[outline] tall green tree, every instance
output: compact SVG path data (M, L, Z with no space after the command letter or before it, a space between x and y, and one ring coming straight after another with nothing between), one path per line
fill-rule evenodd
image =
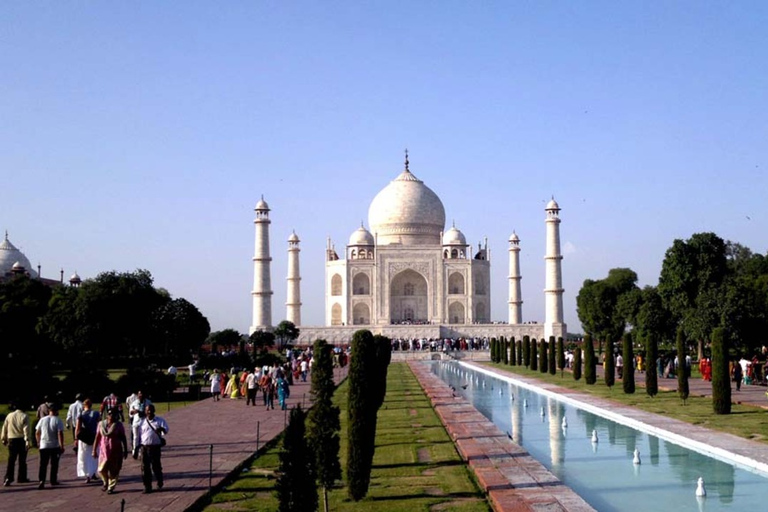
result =
M625 394L635 394L634 360L633 337L631 332L626 332L623 338L622 349L623 366L622 385Z
M731 414L731 391L729 365L729 351L728 338L723 328L716 328L711 335L712 343L712 391L713 409L715 414Z
M354 333L351 346L351 358L348 376L349 380L348 419L348 451L346 472L348 495L353 501L358 501L367 495L369 485L375 446L377 402L377 382L376 348L372 333L367 330L359 330Z
M689 394L688 370L686 366L687 344L685 339L685 335L681 327L677 331L676 346L678 366L677 370L678 394L685 404Z
M275 339L278 344L278 349L282 352L286 346L293 344L300 334L300 329L292 322L288 320L283 320L275 327L274 332Z
M317 511L318 500L313 453L306 442L305 433L305 423L306 415L298 404L290 413L290 417L283 440L283 445L279 455L279 462L278 477L275 486L279 503L279 512L291 512L299 510Z
M652 331L646 335L645 340L646 364L645 382L646 392L648 396L653 397L658 393L658 383L657 360L659 356L658 353L658 335Z
M534 337L530 342L530 366L529 366L532 371L538 371L538 352L537 348L538 342Z
M519 340L517 343L517 364L521 366L523 366L523 344L524 346L523 340Z
M524 334L522 344L523 366L530 367L530 337Z
M333 378L333 370L332 347L324 340L316 340L313 346L314 365L311 374L311 394L313 398L313 405L308 414L308 426L307 437L309 446L313 448L314 454L315 471L318 483L322 486L324 510L328 512L328 491L342 475L339 456L340 450L340 409L333 405L332 398L335 391L335 384Z
M502 356L504 366L509 364L509 354L508 356L509 343L504 336L501 338L502 348Z
M256 330L249 336L249 340L252 345L253 353L254 357L260 354L266 354L275 344L275 336L272 332L260 330Z
M242 335L236 330L229 328L213 332L207 338L206 343L210 345L211 349L211 352L218 352L218 347L225 347L228 349L231 347L236 346L240 343Z
M637 302L637 274L629 268L615 268L610 270L607 277L601 280L585 280L577 296L577 312L580 320L586 332L598 337L599 352L602 352L602 342L611 339L619 339L623 333L627 324L631 322Z
M698 341L698 357L703 357L704 346L712 330L719 325L721 316L720 303L717 299L721 287L728 273L725 242L714 233L696 233L687 240L676 239L665 255L659 280L658 291L666 307L672 314L677 324L681 325L687 335Z
M582 350L579 346L574 351L573 365L572 372L574 380L577 381L581 379L582 375Z
M156 352L159 347L162 355L179 357L187 355L191 352L197 353L210 333L210 326L208 320L195 306L185 299L179 298L166 302L157 308L152 315L152 325L158 345L153 348L144 348L145 352Z
M549 368L548 349L548 344L546 339L542 338L540 342L540 346L539 369L540 373L547 373Z
M549 358L548 360L549 366L548 370L551 375L555 375L557 371L557 367L558 357L556 340L554 336L550 336L549 341ZM563 365L564 367L564 360Z
M593 341L591 335L587 333L584 338L584 375L586 384L590 385L594 385L597 379L596 368L596 360Z
M604 383L611 389L615 383L615 359L614 350L615 342L613 336L608 336L604 362Z
M510 339L510 364L511 366L515 366L518 364L517 359L517 344L514 336L513 335Z
M564 345L564 341L562 337L558 337L557 342L557 366L561 372L561 378L566 364L565 349Z
M386 396L387 384L387 376L388 370L391 360L391 339L382 335L375 335L373 338L375 349L375 365L376 369L374 386L375 386L375 406L376 412L382 405Z

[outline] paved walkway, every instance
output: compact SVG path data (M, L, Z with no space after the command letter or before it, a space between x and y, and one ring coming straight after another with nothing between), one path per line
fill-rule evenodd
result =
M268 410L262 405L246 407L244 399L214 401L207 399L182 408L157 412L169 422L168 446L163 449L162 461L165 484L163 491L143 495L139 461L130 458L125 461L115 495L109 495L101 491L101 483L84 484L84 480L76 478L76 457L70 447L61 459L59 475L60 486L53 488L48 486L43 490L37 490L38 450L31 451L28 461L31 483L0 487L0 512L93 510L120 512L124 502L124 510L132 512L154 511L183 512L204 498L209 491L209 475L214 488L223 484L227 477L250 459L259 448L282 432L286 424L288 411ZM288 403L289 408L302 403L309 405L310 383L295 382ZM346 376L345 370L334 370L337 381ZM66 431L66 442L71 442L71 434ZM210 445L213 446L211 463Z

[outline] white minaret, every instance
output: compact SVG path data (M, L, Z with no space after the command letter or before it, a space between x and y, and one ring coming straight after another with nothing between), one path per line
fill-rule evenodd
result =
M269 226L271 222L269 218L269 207L262 197L255 207L256 217L254 221L255 227L255 250L253 259L254 265L254 282L252 294L252 324L249 331L251 334L258 330L272 330L271 305L272 296L271 283L271 262L269 242Z
M287 288L287 300L286 304L287 308L286 319L297 326L301 325L301 312L300 283L301 279L300 274L299 255L300 251L299 244L299 239L294 230L288 240L288 265Z
M566 333L566 327L563 322L563 297L561 261L559 226L560 222L559 213L560 209L558 204L553 198L546 206L546 251L545 260L546 264L545 287L545 312L544 333L547 340L550 336L565 337Z
M509 324L518 324L522 323L522 312L521 287L521 281L519 255L520 251L520 240L514 231L509 240L509 302L509 315L508 320Z

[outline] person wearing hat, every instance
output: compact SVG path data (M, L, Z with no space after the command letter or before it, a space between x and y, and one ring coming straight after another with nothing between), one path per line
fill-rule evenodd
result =
M64 423L58 416L59 405L54 402L48 405L48 416L41 419L36 426L36 437L39 448L40 461L38 489L44 489L46 476L49 462L51 466L50 481L51 485L58 485L58 479L59 459L64 450Z
M67 430L72 430L73 441L76 441L75 432L77 424L77 420L83 412L83 402L84 396L80 393L78 393L75 398L75 402L72 403L69 407L65 422L65 426Z
M8 446L9 456L3 486L9 486L14 480L14 473L16 461L18 459L19 470L17 483L25 483L29 481L27 477L27 466L26 462L27 452L30 446L29 437L29 419L23 409L17 407L16 402L11 402L8 407L12 412L7 416L0 432L0 439L2 444Z

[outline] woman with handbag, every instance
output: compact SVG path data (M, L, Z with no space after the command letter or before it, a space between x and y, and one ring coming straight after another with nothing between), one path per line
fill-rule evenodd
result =
M86 483L90 483L95 478L98 467L98 462L92 453L100 418L99 412L92 409L92 400L86 399L83 403L83 411L77 419L77 424L75 430L75 434L77 449L77 476L80 478L86 477Z

